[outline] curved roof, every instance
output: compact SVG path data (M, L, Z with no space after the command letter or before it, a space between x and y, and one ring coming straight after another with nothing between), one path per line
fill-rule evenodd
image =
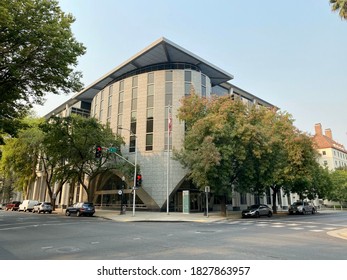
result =
M96 94L110 83L125 74L147 66L163 63L188 63L197 66L201 71L203 73L209 77L213 86L233 79L234 76L208 62L194 54L163 37L154 42L146 48L138 53L122 64L115 68L75 95L73 98L79 100L91 100Z

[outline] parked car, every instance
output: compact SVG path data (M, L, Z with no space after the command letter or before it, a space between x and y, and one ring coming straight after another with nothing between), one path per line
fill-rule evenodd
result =
M256 217L265 216L271 217L273 213L272 209L268 206L264 204L257 204L249 206L245 211L244 209L242 212L242 218L252 217Z
M19 207L19 205L22 203L19 201L13 201L11 202L7 204L6 203L5 209L6 211L10 210L13 211L17 211Z
M290 206L288 210L289 214L304 214L310 213L315 214L317 211L316 207L311 203L309 202L304 201L304 206L302 201L299 201L295 202L291 205Z
M36 213L37 211L38 214L43 213L49 213L51 214L53 209L52 204L49 202L39 202L39 203L35 205L32 211L34 213Z
M71 214L75 214L78 216L93 216L95 212L95 208L92 202L79 202L77 203L76 203L66 209L65 214L66 216L70 216Z
M38 204L38 201L36 200L23 200L23 201L20 205L19 204L18 211L22 211L27 212L27 211L31 212L36 204Z

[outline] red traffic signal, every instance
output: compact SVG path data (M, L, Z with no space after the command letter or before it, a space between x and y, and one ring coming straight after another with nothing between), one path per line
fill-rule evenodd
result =
M136 187L141 187L142 183L142 175L141 174L137 174L136 177Z
M96 146L95 153L95 158L101 158L102 154L102 147L100 146Z

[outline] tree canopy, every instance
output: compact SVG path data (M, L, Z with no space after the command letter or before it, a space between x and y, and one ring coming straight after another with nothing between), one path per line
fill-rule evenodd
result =
M52 117L41 127L45 134L43 145L45 154L49 157L49 162L55 165L56 177L57 180L72 179L81 184L88 195L89 201L92 201L94 192L91 182L100 174L105 171L111 169L119 168L114 159L113 155L106 150L110 147L115 147L120 154L120 147L125 143L119 135L115 135L109 126L100 124L95 118L86 118L76 115L72 115L69 117L64 118L56 117ZM95 157L96 146L103 146L103 155L100 159Z
M85 47L74 38L71 29L71 25L75 20L71 14L64 13L58 5L58 0L1 0L0 5L0 136L4 132L14 136L20 124L16 119L23 117L34 103L43 104L45 93L62 94L80 90L82 86L80 80L82 74L74 69L77 64L77 57L85 53Z
M333 189L329 196L329 199L340 202L342 204L346 205L347 203L347 170L345 169L338 169L334 171L333 171L331 175L331 180L333 185Z
M294 126L292 117L287 113L278 112L272 109L254 105L250 106L246 105L240 100L232 100L231 96L215 97L210 100L199 97L194 93L182 100L182 105L178 113L178 118L186 123L186 135L182 149L175 152L175 156L189 171L189 177L201 189L209 185L215 194L226 194L233 189L243 193L251 193L257 195L263 195L270 187L273 191L273 207L276 212L276 196L281 188L288 192L297 192L302 195L311 196L317 195L319 190L323 192L324 188L317 184L317 177L320 171L317 161L317 155L310 137L300 131Z
M42 119L33 119L25 120L27 124L24 129L21 129L17 138L10 137L6 139L6 144L2 146L3 156L0 162L1 180L5 182L11 179L17 191L22 191L25 197L39 173L43 173L47 189L47 192L54 205L54 200L61 190L64 183L68 181L71 183L75 182L81 184L85 190L91 202L93 198L95 182L93 182L97 176L108 170L117 169L127 176L132 176L133 168L129 168L129 164L124 164L123 161L117 163L115 154L108 152L107 148L113 147L117 149L117 154L120 154L120 147L124 144L123 140L120 136L113 133L109 126L100 124L95 118L86 118L76 115L72 115L64 118L53 117L45 121ZM103 147L102 157L97 159L95 155L96 146ZM59 188L54 189L55 182Z
M343 19L347 20L347 0L330 0L331 7L332 11L337 12L338 12L341 19Z

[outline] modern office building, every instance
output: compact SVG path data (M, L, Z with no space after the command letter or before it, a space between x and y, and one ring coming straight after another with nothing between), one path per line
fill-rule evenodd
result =
M136 154L143 179L141 188L136 191L136 207L141 207L153 210L165 210L168 204L167 200L168 196L170 211L182 211L182 191L189 191L190 197L190 211L200 211L204 208L203 201L204 194L195 187L187 178L187 171L183 169L179 162L172 159L172 148L180 149L185 133L185 125L176 118L180 102L183 97L190 94L193 89L197 95L208 98L214 95L235 95L248 104L271 107L273 105L231 84L232 75L163 37L106 74L46 115L47 119L53 115L67 116L73 113L94 117L104 124L109 123L114 132L122 135L126 143L122 151L123 155L133 162ZM122 184L122 174L109 172L103 175L96 189L95 204L103 206L115 206L120 204L120 197L118 192ZM81 186L66 184L62 192L57 199L58 204L63 205L84 200L86 196ZM242 195L235 193L229 202L236 210L255 202L255 197L248 195ZM44 196L44 180L39 177L34 188L37 195ZM210 205L216 209L218 205L218 197L212 197ZM269 192L261 202L271 204L271 196ZM130 204L132 200L131 189L124 191ZM168 133L168 122L170 114L172 116L171 133ZM130 187L132 178L126 178ZM37 200L45 197L36 197Z

